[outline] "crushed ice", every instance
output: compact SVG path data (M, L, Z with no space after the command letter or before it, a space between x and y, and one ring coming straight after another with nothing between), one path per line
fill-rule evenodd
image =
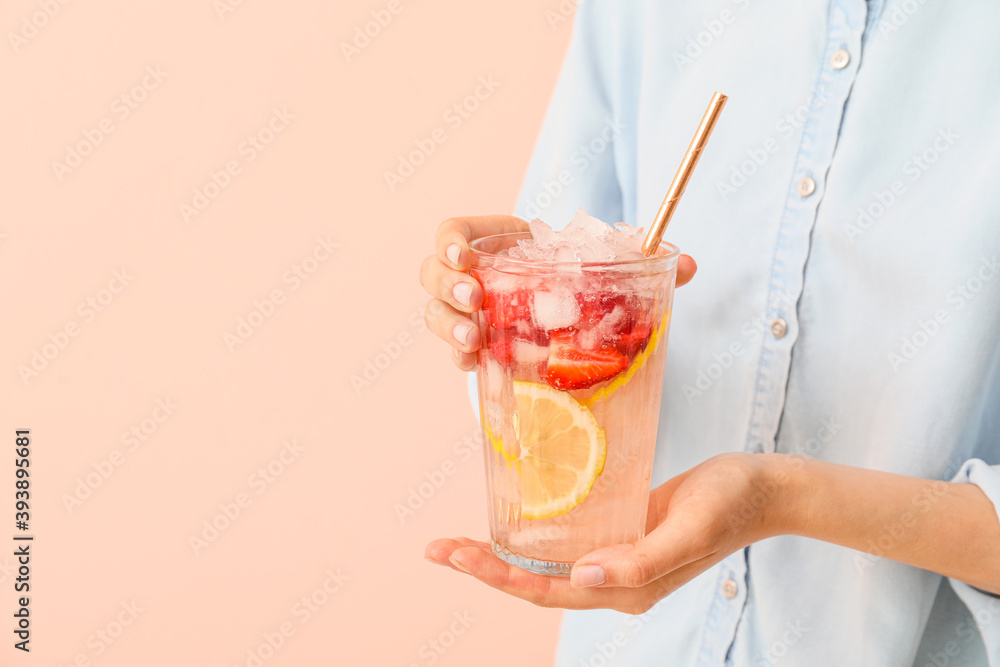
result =
M564 229L556 231L540 219L532 220L528 225L533 238L519 241L517 246L509 249L509 257L538 261L577 262L603 262L642 259L643 228L637 229L625 223L616 223L612 226L588 214L581 207L572 220Z

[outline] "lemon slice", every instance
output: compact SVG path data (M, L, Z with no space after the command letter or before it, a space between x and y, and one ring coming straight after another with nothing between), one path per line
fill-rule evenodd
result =
M607 452L606 436L591 411L570 395L543 384L515 380L513 384L516 407L514 428L519 444L520 454L514 464L521 477L521 515L528 519L546 519L566 513L584 501L589 494L597 477L602 473Z
M485 416L482 423L485 435L494 450L509 464L517 460L519 452L515 449L510 449L506 446L502 437L495 434L487 422ZM511 441L511 445L516 448L518 443Z
M651 356L655 353L669 326L671 312L667 311L664 315L660 323L654 327L650 335L650 339L645 348L633 361L627 369L616 377L608 384L597 391L582 402L587 406L592 406L609 396L630 381L635 374L643 367Z

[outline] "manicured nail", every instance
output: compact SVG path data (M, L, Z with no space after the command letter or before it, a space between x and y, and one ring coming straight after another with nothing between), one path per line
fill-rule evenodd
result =
M453 328L453 335L457 342L464 345L467 341L469 335L472 329L472 325L467 323L460 323Z
M596 586L605 583L606 579L606 575L604 569L598 565L584 565L572 568L571 573L571 586L578 588L582 588Z
M457 302L464 306L469 306L473 287L471 283L465 282L458 282L453 288L453 296Z
M456 244L452 244L447 247L446 251L446 255L449 260L455 268L457 268L460 256L461 248Z
M433 564L445 567L447 567L447 563L442 562L425 556L425 560Z
M469 568L459 560L454 553L449 559L450 563L459 569L467 574L470 574Z

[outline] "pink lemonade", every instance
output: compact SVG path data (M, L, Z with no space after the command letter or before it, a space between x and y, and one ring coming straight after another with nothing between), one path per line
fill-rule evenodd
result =
M474 241L472 274L484 288L485 300L478 319L483 335L477 374L481 417L484 431L490 529L493 551L502 559L532 572L567 576L574 561L596 548L639 540L644 535L678 250L664 243L659 254L649 259L611 247L612 261L541 261L517 258L531 234L506 234ZM556 242L555 256L567 257L566 248Z

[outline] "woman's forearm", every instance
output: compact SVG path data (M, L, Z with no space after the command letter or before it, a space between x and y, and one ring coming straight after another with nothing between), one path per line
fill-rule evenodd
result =
M775 493L771 503L775 534L793 534L826 541L942 574L995 594L1000 594L1000 522L993 504L976 485L923 479L841 465L790 455L768 454L770 475ZM874 561L871 556L858 555L857 565L862 570Z

